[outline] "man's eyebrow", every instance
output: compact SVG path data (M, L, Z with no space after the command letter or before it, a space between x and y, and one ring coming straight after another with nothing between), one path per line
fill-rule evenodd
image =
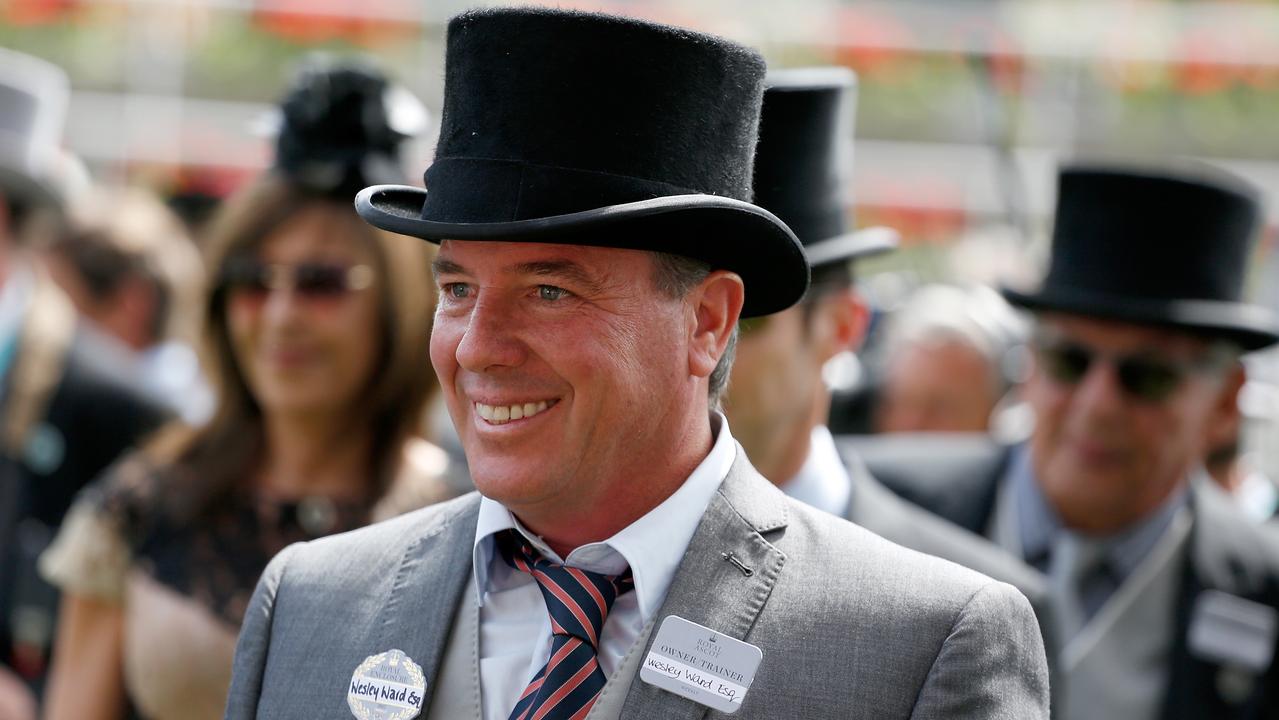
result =
M517 264L513 269L518 274L522 274L565 279L591 292L599 292L602 286L588 271L579 264L571 260L550 260Z
M468 274L466 269L462 266L455 262L437 257L432 263L432 269L433 275L437 278L443 274L462 275Z

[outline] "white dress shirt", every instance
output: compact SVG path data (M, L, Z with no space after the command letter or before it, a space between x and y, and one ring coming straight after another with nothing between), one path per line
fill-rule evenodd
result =
M832 435L826 425L818 425L812 430L809 453L798 474L781 486L783 492L794 499L839 517L846 517L852 497L852 482L842 458L839 454Z
M473 564L479 608L479 667L484 720L506 720L527 684L546 663L551 647L550 620L540 591L531 575L509 568L494 550L493 534L514 527L549 560L600 573L619 574L629 565L636 589L617 598L600 635L598 660L606 677L613 672L663 602L675 572L709 502L725 478L735 458L736 446L723 415L716 413L710 418L715 439L710 453L676 492L648 513L607 540L577 547L564 560L522 525L502 504L484 497L481 501L473 550Z

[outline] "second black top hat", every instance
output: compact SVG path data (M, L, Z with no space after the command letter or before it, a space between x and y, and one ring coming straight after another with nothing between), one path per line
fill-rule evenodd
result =
M498 239L579 244L652 250L689 256L742 275L747 290L743 315L768 314L793 304L806 290L809 268L796 238L778 218L749 202L764 66L758 53L717 37L632 19L581 12L527 8L473 11L454 18L449 24L441 133L434 161L425 173L425 190L400 186L369 187L357 197L357 209L367 221L385 229L432 240Z
M755 202L780 217L803 243L811 264L815 267L885 252L897 247L897 232L883 226L852 232L849 220L856 91L856 75L841 66L778 70L767 75L755 169Z

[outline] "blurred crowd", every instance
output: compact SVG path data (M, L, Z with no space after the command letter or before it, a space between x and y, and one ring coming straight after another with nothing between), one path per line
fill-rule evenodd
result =
M437 296L430 243L372 228L356 215L351 198L366 185L408 182L399 153L405 141L428 130L421 104L363 59L313 56L282 91L270 125L273 164L223 199L208 219L150 189L94 182L61 144L70 83L57 66L0 48L0 718L221 718L238 630L267 561L289 544L352 529L468 492L466 462L438 398L427 350ZM815 108L803 106L812 77L771 75L756 163L755 202L787 222L808 251L813 284L798 306L742 322L723 412L754 467L790 495L909 546L965 564L1018 586L1040 613L1061 718L1279 718L1279 557L1274 556L1279 491L1263 458L1274 441L1262 351L1274 341L1266 309L1247 310L1240 289L1253 261L1264 199L1235 178L1188 180L1183 167L1125 172L1066 166L1062 171L1048 276L1038 291L911 280L887 298L861 270L910 242L888 227L854 228L842 159L855 134L848 104L856 83L839 72L820 75ZM1175 551L1177 540L1223 526L1244 527L1252 566L1212 550ZM1051 454L1090 422L1108 429L1083 439L1101 469L1077 467ZM1116 560L1081 594L1061 583L1096 568L1061 570L1073 552ZM1192 242L1167 242L1167 234L1187 228ZM1165 219L1130 218L1147 209Z

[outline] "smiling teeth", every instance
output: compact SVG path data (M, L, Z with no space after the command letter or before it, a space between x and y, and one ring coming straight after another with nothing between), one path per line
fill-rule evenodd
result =
M515 420L528 418L547 410L550 405L549 401L542 401L535 403L528 403L505 406L493 406L475 402L475 409L482 419L492 424L503 424Z

